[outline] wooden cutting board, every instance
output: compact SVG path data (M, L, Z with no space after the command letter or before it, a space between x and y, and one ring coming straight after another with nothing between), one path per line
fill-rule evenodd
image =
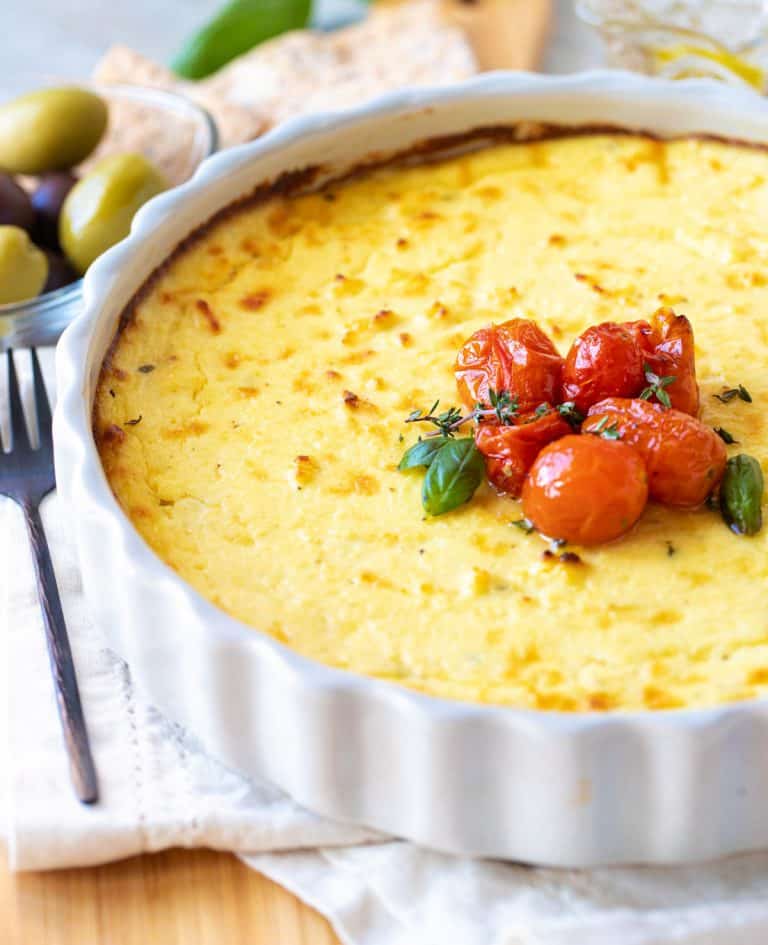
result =
M32 874L11 874L0 855L0 941L5 945L339 945L326 921L281 888L244 866L233 855L200 850L175 850L96 868ZM445 0L446 16L466 29L482 68L534 69L540 59L552 19L551 0Z
M471 42L480 67L485 71L500 69L535 70L541 59L552 24L552 0L443 0L446 18L462 26Z

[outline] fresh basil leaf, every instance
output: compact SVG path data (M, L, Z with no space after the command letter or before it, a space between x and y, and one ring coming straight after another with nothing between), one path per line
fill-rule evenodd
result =
M446 437L441 437L435 436L418 441L406 450L397 468L402 471L418 467L429 467L434 459L436 454L446 442Z
M740 535L753 535L760 531L762 524L762 506L764 485L761 467L755 458L746 454L740 454L729 458L720 487L720 507L723 518L731 530Z
M171 67L176 74L186 79L201 79L215 72L228 62L266 40L293 29L300 29L307 24L311 10L311 0L231 0L186 43L172 61Z
M485 465L483 457L477 449L473 438L449 439L435 455L425 477L422 490L422 500L423 506L428 515L435 516L451 511L469 500L485 477Z

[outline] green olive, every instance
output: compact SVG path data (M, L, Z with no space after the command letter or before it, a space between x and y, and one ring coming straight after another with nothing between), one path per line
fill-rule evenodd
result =
M62 87L41 90L24 95L0 106L0 170L16 174L39 174L51 171L69 169L83 160L95 149L106 129L108 116L106 103L92 92L76 87Z
M167 188L165 179L142 154L126 153L109 156L99 161L69 192L62 207L59 223L59 235L61 246L76 270L83 273L98 256L128 235L134 214L149 199Z
M39 295L46 281L48 272L48 263L44 253L33 244L25 230L15 226L3 225L0 229L0 305L20 301Z

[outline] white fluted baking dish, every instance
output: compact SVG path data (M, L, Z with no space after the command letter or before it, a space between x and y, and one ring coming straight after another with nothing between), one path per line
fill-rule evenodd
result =
M308 661L259 631L236 622L196 593L149 549L118 505L104 476L91 431L92 400L100 367L126 302L182 239L221 208L285 172L319 164L330 178L370 157L408 149L428 139L529 120L566 125L609 125L647 130L662 136L698 133L768 143L768 107L758 96L704 81L669 83L616 72L594 72L561 79L498 72L447 89L404 91L342 115L322 115L290 122L258 141L215 156L187 184L152 201L137 215L130 237L94 264L85 281L85 310L63 337L58 352L59 401L55 421L57 475L77 534L86 591L95 616L149 698L173 718L190 727L212 753L239 770L268 777L314 811L367 825L447 851L566 866L699 860L768 845L768 704L758 701L711 709L579 715L535 712L441 700Z

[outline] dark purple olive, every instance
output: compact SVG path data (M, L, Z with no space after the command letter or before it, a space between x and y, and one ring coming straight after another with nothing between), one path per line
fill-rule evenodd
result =
M53 172L42 176L30 199L36 215L34 231L35 241L47 247L58 250L59 246L58 231L58 221L62 205L68 193L77 181L73 175L67 172Z
M10 175L0 172L0 225L9 225L16 226L29 232L33 227L35 216L29 196L16 182Z
M43 249L48 261L48 274L46 282L43 288L43 293L51 292L70 284L78 279L78 275L61 254L47 249Z

